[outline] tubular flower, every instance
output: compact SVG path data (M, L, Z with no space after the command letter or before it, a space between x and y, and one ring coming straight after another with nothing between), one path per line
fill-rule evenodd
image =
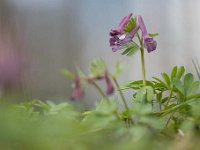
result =
M135 26L137 27L130 32L125 32L124 29L125 27L128 23L131 18L132 14L128 14L130 15L124 17L117 28L113 30L111 30L110 35L111 37L109 41L110 43L111 48L112 46L112 51L115 52L118 50L122 49L124 45L125 45L131 41L135 34L139 29L139 26Z
M105 79L107 87L106 92L107 95L110 95L114 93L114 87L112 83L110 78L109 77L107 70L105 73Z
M157 46L157 42L153 39L154 38L149 36L145 25L143 20L142 16L138 16L138 20L140 29L141 29L144 41L144 47L147 49L148 53L149 53L155 50Z
M81 87L81 81L79 76L78 76L76 77L75 78L75 82L73 86L73 90L72 95L70 99L73 100L75 100L81 98L84 94L84 92Z
M111 30L110 35L111 36L113 36L118 35L123 33L124 28L128 23L131 17L132 17L132 13L128 14L130 15L124 17L116 29Z
M137 27L134 29L129 33L125 33L118 35L116 35L110 38L110 46L112 47L112 51L115 52L118 50L122 49L124 45L125 45L130 42L133 38L135 34L139 29L139 26L135 26Z

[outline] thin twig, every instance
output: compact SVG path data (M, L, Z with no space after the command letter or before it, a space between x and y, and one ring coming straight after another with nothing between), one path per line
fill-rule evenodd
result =
M129 116L130 114L130 110L126 101L125 97L120 89L120 87L115 77L112 76L112 78L117 88L118 89L120 90L118 90L122 100L126 109L128 113ZM131 116L130 118L129 118L132 124L135 122L133 120Z

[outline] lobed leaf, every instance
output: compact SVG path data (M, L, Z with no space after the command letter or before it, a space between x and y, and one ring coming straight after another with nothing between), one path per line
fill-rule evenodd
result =
M118 62L115 64L115 70L112 75L115 79L116 78L125 70L126 70L127 67L122 63L120 61L116 61Z
M172 82L174 77L175 78L177 73L178 67L176 66L172 69L171 76L171 80Z
M176 77L180 79L184 74L185 73L185 69L184 66L181 66L180 68L179 66Z
M123 50L124 48L124 50L122 54L122 55L131 56L135 54L139 49L139 46L136 44L138 43L136 43L132 41L130 42L124 46Z
M101 59L95 59L89 66L90 76L94 77L99 76L103 75L101 74L104 73L105 69L106 71L106 66L103 60Z
M165 81L168 88L170 89L171 82L169 76L165 73L163 73L161 74Z
M75 75L68 70L62 70L62 74L66 77L71 80L74 80L75 76Z

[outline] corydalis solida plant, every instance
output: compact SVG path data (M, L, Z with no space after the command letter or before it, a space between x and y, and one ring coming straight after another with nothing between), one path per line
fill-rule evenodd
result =
M182 108L182 107L195 100L194 98L200 97L200 94L195 95L199 85L199 82L193 81L193 76L189 74L184 75L184 67L175 67L172 72L170 76L165 73L162 74L164 80L154 77L154 81L146 81L145 64L144 59L144 55L145 49L149 53L156 50L157 44L153 37L158 34L150 34L148 33L142 17L140 16L132 18L132 14L130 14L123 18L119 25L116 29L112 29L110 33L110 45L114 53L119 50L124 50L123 55L131 56L135 51L140 50L141 54L141 59L143 80L129 82L126 86L119 86L114 75L109 73L103 62L101 60L91 64L90 69L91 74L87 75L83 75L82 73L78 72L81 80L83 80L92 85L96 88L103 97L102 101L106 100L110 103L110 99L106 96L113 93L114 89L113 82L115 85L117 90L120 94L122 100L126 109L119 115L123 116L120 119L132 124L139 123L138 119L141 115L134 114L134 111L143 110L143 106L147 107L148 112L151 116L156 117L153 115L162 116L172 113L172 117L175 111ZM132 89L136 91L133 95L132 100L134 100L134 106L128 106L122 92L122 91L126 89ZM75 90L74 94L76 98L80 98L83 95L80 88L80 84L73 89ZM107 87L105 91L100 88L96 82L98 80L104 80ZM154 114L154 103L160 104L159 105L160 112ZM169 96L165 97L162 96L167 94L169 92ZM116 107L114 113L119 111ZM169 121L167 121L166 126L168 125ZM184 77L184 80L181 78ZM138 40L134 39L137 38ZM76 77L75 80L76 83Z
M110 38L109 42L113 52L115 52L119 50L123 50L125 51L121 54L125 54L129 55L132 54L139 49L141 53L142 75L143 77L143 85L146 86L146 73L145 68L144 51L144 47L148 52L149 53L155 50L157 46L157 43L148 33L142 17L143 16L134 17L136 18L130 18L132 17L132 13L127 16L124 17L117 28L116 29L112 29L110 33L111 38ZM133 40L135 36L136 35L139 41L139 45ZM142 35L140 36L138 32L140 30L142 31Z

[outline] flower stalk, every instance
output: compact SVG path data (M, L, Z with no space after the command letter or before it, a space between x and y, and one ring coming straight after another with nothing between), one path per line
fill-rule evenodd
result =
M109 105L110 103L110 102L108 98L104 93L102 89L93 81L89 82L93 85L100 94L108 103ZM117 109L114 113L117 119L120 120L119 113L118 115Z
M128 114L131 124L135 123L134 122L131 116L129 116L130 114L130 110L126 101L125 97L120 89L120 87L115 77L112 76L112 78L117 88L118 90L119 88L119 93L120 95L125 108L127 110Z
M146 86L146 76L145 63L144 53L144 49L143 44L140 49L141 53L141 57L142 71L143 85Z
M143 85L146 86L146 74L145 63L144 52L144 48L143 39L141 38L140 37L138 33L136 33L136 35L139 41L140 45L141 59L142 71Z

